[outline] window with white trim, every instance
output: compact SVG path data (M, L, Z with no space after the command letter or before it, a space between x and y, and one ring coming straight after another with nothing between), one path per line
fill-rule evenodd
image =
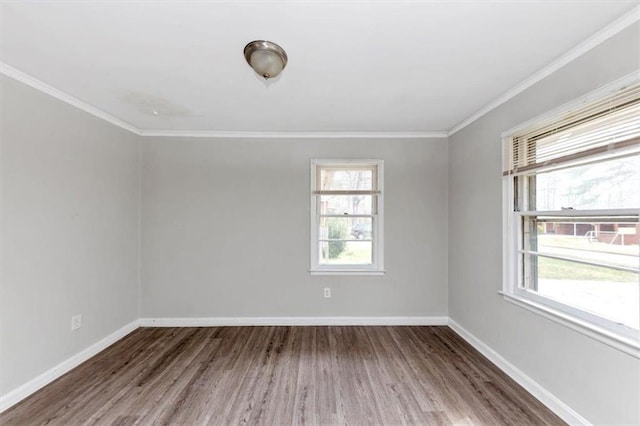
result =
M383 160L311 160L311 264L310 273L315 274L380 274L384 273L383 262Z
M508 134L504 137L505 263L504 290L506 294L536 305L595 330L603 330L609 336L628 341L637 349L640 335L639 226L640 198L640 84L634 83L586 96L570 108L547 116Z

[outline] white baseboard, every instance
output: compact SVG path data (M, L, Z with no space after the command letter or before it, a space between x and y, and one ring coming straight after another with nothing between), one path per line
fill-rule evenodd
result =
M139 327L201 327L224 326L277 326L284 325L311 326L364 326L368 325L411 326L442 326L447 325L535 397L570 425L587 425L591 423L516 367L491 348L453 320L445 316L374 317L346 317L223 317L201 318L142 318L128 324L82 351L19 387L0 397L0 414L4 411L98 353Z
M403 325L420 326L441 326L448 325L448 317L444 316L371 317L344 316L346 317L221 317L199 318L141 318L140 327L201 327L224 326L282 326L287 325L294 326L323 326L388 325L399 326Z
M0 397L0 414L9 408L56 379L108 347L139 327L139 321L135 320L114 332L80 352L64 361L26 383Z
M554 395L508 361L497 352L468 331L452 319L449 319L449 327L453 330L505 373L566 422L571 425L590 425L591 423Z

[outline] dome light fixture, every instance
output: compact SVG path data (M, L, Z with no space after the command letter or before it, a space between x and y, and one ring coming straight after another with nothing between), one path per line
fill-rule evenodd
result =
M288 60L286 52L277 44L269 41L261 40L256 40L247 44L244 49L244 55L246 60L256 73L266 79L277 77L285 67Z

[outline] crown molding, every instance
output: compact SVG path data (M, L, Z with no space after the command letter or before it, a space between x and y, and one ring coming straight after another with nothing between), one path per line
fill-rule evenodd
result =
M369 138L374 139L447 138L449 133L445 130L441 131L384 132L266 132L232 131L184 130L142 130L129 123L62 91L51 86L3 62L0 62L0 73L8 76L16 80L110 123L140 136L171 137L228 138L257 138L276 139L297 138L308 139L312 138L327 139L360 139Z
M53 97L73 106L94 116L104 120L116 126L138 135L142 133L134 126L114 116L79 99L53 87L3 62L0 62L0 73L8 76L20 82L47 94Z
M640 70L635 71L616 80L606 84L580 97L526 121L515 126L501 133L502 138L510 137L515 133L536 125L545 120L555 117L563 116L584 107L588 103L596 101L613 94L631 85L634 85L640 82Z
M142 130L140 134L143 136L164 137L218 138L246 138L287 139L295 138L306 139L320 138L325 139L361 139L365 138L400 139L419 138L417 139L432 138L448 138L448 131L400 132L265 132L231 131L165 130Z
M535 73L499 97L487 104L475 113L448 131L374 132L260 132L236 131L180 130L141 130L127 122L55 88L7 64L0 62L0 73L8 76L119 127L140 136L165 137L238 138L251 138L280 139L291 138L310 139L314 138L323 139L375 139L407 139L448 138L511 99L587 52L636 22L640 19L640 6L637 6L560 57Z
M640 20L640 5L633 9L585 40L569 51L532 75L499 97L490 102L475 113L454 127L448 132L448 136L451 136L469 125L488 113L560 69L569 63L602 43L631 25Z

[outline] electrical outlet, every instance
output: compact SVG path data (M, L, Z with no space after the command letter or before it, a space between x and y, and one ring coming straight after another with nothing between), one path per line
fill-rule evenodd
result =
M79 329L82 325L82 318L80 314L73 316L71 320L71 331L73 331Z
M331 298L331 289L329 288L324 288L324 298Z

